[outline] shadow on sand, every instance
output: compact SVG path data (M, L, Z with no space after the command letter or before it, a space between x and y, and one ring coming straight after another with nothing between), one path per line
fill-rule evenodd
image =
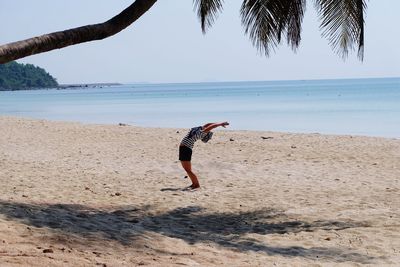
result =
M263 252L269 255L278 255L286 257L301 257L309 259L327 260L337 262L351 261L361 263L374 263L374 257L353 252L347 248L318 247L306 248L298 246L283 247L279 246L270 246L264 242L248 237L247 234L257 234L262 235L275 234L296 233L304 231L310 232L318 230L340 230L358 227L367 227L367 223L348 221L318 221L308 222L290 219L284 214L275 210L259 210L237 213L209 213L204 209L194 206L175 209L162 214L152 214L151 207L136 207L128 206L112 211L100 210L81 205L59 204L55 205L43 204L29 204L0 201L0 211L7 219L21 222L27 225L41 228L44 227L55 230L63 235L77 235L81 237L93 239L107 239L117 241L124 245L131 246L146 232L154 232L166 236L180 239L192 244L200 242L213 243L223 247L240 251L252 251Z

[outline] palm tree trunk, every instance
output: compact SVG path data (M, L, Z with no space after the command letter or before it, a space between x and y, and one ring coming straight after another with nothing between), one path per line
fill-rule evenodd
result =
M7 44L0 46L0 64L6 63L20 58L53 50L85 42L104 39L113 35L121 31L133 23L152 7L157 0L137 0L118 15L103 23L84 26L63 31L56 32L20 41Z

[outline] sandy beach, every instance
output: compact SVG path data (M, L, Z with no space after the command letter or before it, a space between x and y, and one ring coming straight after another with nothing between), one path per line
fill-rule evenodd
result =
M400 139L264 132L217 130L209 144L196 143L192 162L194 170L198 175L202 188L194 192L181 191L190 184L177 158L178 145L186 129L143 128L127 125L88 125L77 123L56 122L0 116L0 266L363 266L398 266L400 259Z

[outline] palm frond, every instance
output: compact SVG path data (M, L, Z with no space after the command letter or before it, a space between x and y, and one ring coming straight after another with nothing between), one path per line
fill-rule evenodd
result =
M208 28L211 27L217 17L219 12L221 12L223 7L222 5L224 1L222 0L194 0L194 9L197 10L197 14L199 18L201 21L201 27L204 34Z
M358 56L362 61L364 53L364 13L366 9L366 5L365 0L315 0L315 4L321 20L320 28L323 30L323 36L327 37L333 49L344 59L347 57L350 50L354 50L355 46L358 46Z
M304 15L306 0L294 0L290 1L284 0L244 0L241 9L242 23L245 28L245 33L248 34L254 46L261 52L268 56L271 50L275 50L278 44L280 44L282 38L282 34L286 34L288 44L295 50L299 45L301 38L301 26Z
M287 6L286 7L287 26L287 39L288 43L292 46L292 49L297 49L300 43L301 39L301 27L305 11L306 5L306 0L295 0L291 1L285 1Z

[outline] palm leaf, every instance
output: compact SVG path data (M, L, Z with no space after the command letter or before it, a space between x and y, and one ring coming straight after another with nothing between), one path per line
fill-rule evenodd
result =
M305 11L306 4L306 0L294 0L292 1L284 1L282 2L286 2L287 7L284 9L288 11L286 13L287 23L286 28L287 26L287 39L288 43L292 46L293 49L295 49L299 46L301 39L301 26L303 19Z
M201 27L204 34L208 28L211 27L217 17L218 13L222 11L222 8L223 0L194 0L194 9L197 10L198 17L200 18L201 22Z
M323 36L327 37L332 47L342 58L346 58L350 50L354 50L356 44L358 47L358 56L362 61L364 52L364 14L366 7L365 0L315 0L315 4L319 14L321 21L320 27L323 31Z
M261 52L268 56L271 50L274 50L281 41L283 34L286 34L288 44L295 50L299 45L301 38L301 26L304 15L306 0L294 0L290 1L284 0L245 0L242 5L241 9L242 23L245 28L245 33L248 34L254 46Z

